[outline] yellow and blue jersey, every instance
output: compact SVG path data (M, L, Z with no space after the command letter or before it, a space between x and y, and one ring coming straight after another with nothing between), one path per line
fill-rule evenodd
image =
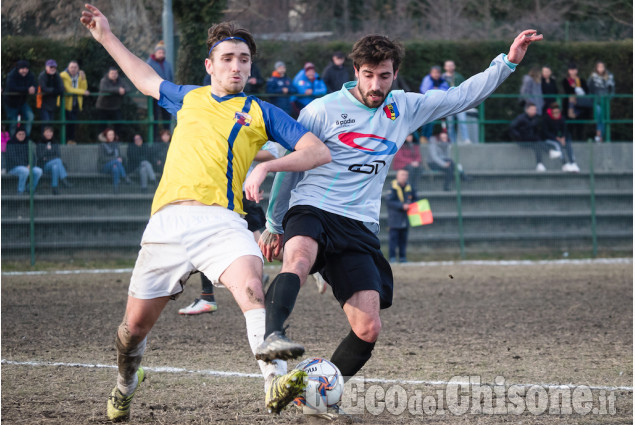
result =
M177 123L168 152L162 177L154 197L152 208L152 215L167 204L183 200L194 200L207 205L216 204L242 214L242 188L248 169L256 154L268 140L273 140L292 150L307 130L280 109L257 98L240 93L219 98L211 93L211 86L177 85L164 80L160 87L159 105L177 117Z

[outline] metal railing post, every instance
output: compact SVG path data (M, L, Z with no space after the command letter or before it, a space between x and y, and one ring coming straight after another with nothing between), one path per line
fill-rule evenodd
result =
M147 99L148 106L147 111L148 109L147 123L148 127L147 128L147 144L152 145L154 141L154 117L153 108L154 98L148 96Z
M460 253L461 259L464 260L465 258L465 247L464 234L463 223L462 210L461 187L461 182L459 166L460 166L459 157L459 149L458 144L454 144L452 148L454 152L454 169L456 190L457 208L458 229L459 233Z
M483 102L478 106L479 116L479 138L478 143L485 143L485 123L484 125L485 119L485 102Z
M63 93L60 97L61 97L61 116L62 126L60 134L60 141L62 145L65 145L67 140L66 139L67 129L66 116L65 101L65 97Z
M33 168L35 164L33 164L33 144L31 140L27 140L28 145L28 149L29 179L29 229L30 251L30 262L31 266L35 265L35 240L34 217L34 191L33 172Z
M610 110L610 96L603 96L603 117L605 125L605 141L611 143L611 133Z
M592 247L592 254L593 258L597 258L597 231L596 212L595 189L594 166L594 145L591 139L588 139L589 152L590 190L591 223Z

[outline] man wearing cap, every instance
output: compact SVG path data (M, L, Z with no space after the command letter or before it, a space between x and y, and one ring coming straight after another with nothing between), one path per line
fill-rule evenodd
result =
M148 59L147 62L155 71L162 78L167 81L173 82L174 80L172 65L170 63L166 58L166 50L164 42L160 41L155 47L153 52ZM154 120L169 121L171 117L170 113L163 108L158 106L158 101L155 100L153 106ZM155 128L155 135L158 139L160 129L164 127L163 125L157 125Z
M57 97L64 94L64 85L57 71L57 64L55 60L50 59L45 62L45 70L41 72L38 78L39 90L42 95L41 112L41 121L50 121L55 119L54 115L57 109Z
M277 61L274 66L274 70L270 79L267 81L266 92L281 95L268 99L269 102L280 108L288 114L291 115L291 104L289 94L296 93L296 89L290 79L286 74L286 67L285 63L281 61Z
M327 88L324 82L317 73L314 64L310 62L306 62L302 70L297 73L293 80L293 84L299 95L306 95L304 96L294 96L293 101L298 113L302 109L313 100L327 93Z
M33 112L27 101L27 96L35 94L37 89L37 83L34 75L30 70L30 63L26 60L19 60L15 68L10 71L7 76L5 91L6 99L6 112L8 120L14 121L10 125L10 134L15 134L17 126L16 122L18 116L21 116L21 121L26 122L25 128L27 137L30 135L32 123L34 116Z
M332 57L332 63L325 68L322 75L323 76L323 80L327 87L329 93L339 91L346 82L350 81L350 74L349 69L344 66L345 56L341 51L336 51Z

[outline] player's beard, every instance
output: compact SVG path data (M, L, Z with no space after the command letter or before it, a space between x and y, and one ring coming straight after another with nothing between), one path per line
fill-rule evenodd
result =
M380 106L384 101L387 95L387 94L380 91L376 90L365 92L359 87L359 92L362 99L364 105L370 108L376 108ZM377 96L381 98L380 100L372 101L369 96Z

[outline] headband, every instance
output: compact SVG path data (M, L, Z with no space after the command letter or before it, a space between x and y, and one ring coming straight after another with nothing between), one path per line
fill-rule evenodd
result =
M244 42L245 44L249 44L244 39L240 37L232 36L233 37L228 37L221 40L213 44L208 53L208 56L211 55L212 50L219 44L225 41L232 40L236 40Z

